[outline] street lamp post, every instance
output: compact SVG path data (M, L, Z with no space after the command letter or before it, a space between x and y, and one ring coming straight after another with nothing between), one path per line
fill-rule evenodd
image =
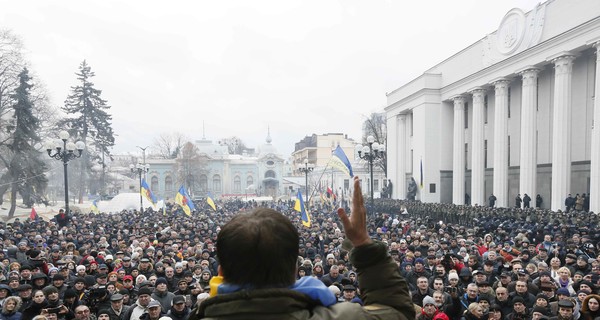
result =
M308 178L308 174L314 170L314 166L308 162L308 159L305 159L304 162L304 167L300 167L298 170L300 171L298 172L304 173L305 177L305 184L307 205L308 205L309 199L309 194L310 196L309 189Z
M67 215L70 213L69 208L68 181L68 162L73 159L81 157L83 151L85 147L85 143L81 141L77 141L76 143L71 142L67 142L69 138L69 133L63 130L59 132L59 138L61 138L54 143L49 141L46 145L46 151L50 157L63 162L64 174L65 212ZM51 152L55 149L54 153Z
M359 144L356 147L357 152L360 159L366 160L369 162L370 178L370 186L371 208L372 212L374 212L374 192L373 169L373 164L374 160L379 159L384 157L385 151L385 145L380 144L376 142L373 136L368 136L367 141L368 145L363 146Z
M131 164L130 167L131 172L137 174L139 179L140 197L140 213L144 212L143 211L143 207L142 188L142 176L149 171L149 165L138 162L138 164L136 165Z
M142 163L145 164L146 164L146 156L145 153L147 148L148 150L149 146L144 147L136 146L138 148L142 150ZM145 176L144 177L145 179Z

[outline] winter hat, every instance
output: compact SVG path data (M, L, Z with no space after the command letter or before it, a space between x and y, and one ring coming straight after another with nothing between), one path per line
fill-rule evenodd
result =
M77 293L74 289L70 288L68 288L64 293L64 299L73 298L77 297Z
M158 278L155 282L155 286L158 286L159 284L163 284L167 285L168 283L166 279L162 277Z
M570 296L570 293L568 289L566 288L559 288L556 292L557 295L563 295Z
M432 297L428 295L429 296L425 296L425 298L423 300L423 307L424 307L429 304L436 306L435 305L435 301L433 297L432 299Z
M152 295L153 291L150 287L141 287L138 292L138 296L143 295Z
M335 261L335 257L334 254L331 253L326 256L326 260L330 259L334 259Z
M523 298L519 296L515 296L512 301L513 303L513 305L517 303L519 303L524 304L524 300Z
M335 295L339 294L341 291L338 286L333 285L331 285L328 287L329 291L330 291Z
M181 303L185 303L185 297L182 295L176 295L172 300L172 305L175 305Z
M416 264L420 263L418 264L422 264L424 265L425 263L423 259L421 258L416 258L414 263Z
M86 269L86 267L82 265L78 265L76 268L77 273L78 272L81 271L85 271Z
M448 276L448 280L455 279L459 279L459 278L458 274L453 272L454 273L449 273Z

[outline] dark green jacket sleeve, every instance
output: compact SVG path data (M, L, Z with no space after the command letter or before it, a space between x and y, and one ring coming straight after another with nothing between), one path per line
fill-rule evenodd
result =
M392 307L402 313L408 319L415 319L415 312L406 281L399 273L398 266L388 254L385 244L378 242L374 243L358 247L353 249L350 256L351 262L357 269L361 298L366 306L376 304Z

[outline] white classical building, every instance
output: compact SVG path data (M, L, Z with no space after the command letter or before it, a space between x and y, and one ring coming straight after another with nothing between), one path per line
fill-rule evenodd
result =
M517 8L508 12L500 23L498 30L426 71L422 75L387 95L388 161L388 177L395 185L393 198L405 198L409 178L420 181L422 163L423 187L416 196L423 201L464 204L466 194L470 194L471 204L486 204L491 193L497 197L497 206L514 206L514 197L527 193L533 200L539 193L544 199L542 208L564 209L564 200L569 193L586 193L591 195L590 211L600 212L600 128L594 128L594 123L600 123L600 101L593 98L600 93L598 54L600 42L600 0L549 0L526 12Z

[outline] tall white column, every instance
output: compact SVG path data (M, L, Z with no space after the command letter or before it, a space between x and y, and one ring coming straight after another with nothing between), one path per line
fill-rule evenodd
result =
M387 178L392 181L393 185L391 197L397 199L397 187L396 189L398 178L398 161L397 163L399 151L398 146L398 134L397 115L395 114L389 116L386 121L387 135L387 151L386 155L387 163Z
M555 77L553 123L552 158L552 190L551 209L556 211L563 208L563 199L570 193L571 183L571 150L570 146L571 138L571 109L572 87L572 70L575 57L571 55L564 55L553 60L555 67Z
M508 96L508 90L510 86L510 81L506 79L501 79L493 83L495 88L494 137L494 155L493 164L494 168L493 175L493 192L497 199L496 207L509 207L508 186L508 170L509 166L508 159Z
M407 142L407 133L406 135L407 127L407 117L404 113L397 116L397 120L398 134L397 132L398 142L397 144L398 148L398 153L397 157L398 165L398 179L394 187L395 191L398 199L406 199L406 194L407 190L406 179Z
M591 155L590 200L590 211L597 213L600 211L600 42L598 42L594 45L596 49L596 64L594 104L593 120L593 124L591 136Z
M473 98L473 114L472 137L472 145L471 196L471 204L484 206L486 202L484 193L485 189L485 184L484 143L484 96L486 91L480 87L471 91Z
M520 184L519 191L522 197L527 193L532 199L535 199L536 193L537 163L537 147L536 143L537 121L537 112L536 108L537 98L537 82L538 74L540 70L536 68L530 68L521 72L522 80L521 124L520 169Z
M465 104L466 100L464 96L458 96L454 98L454 119L453 142L453 203L457 205L464 205L465 185L464 187L465 179L465 143L464 128L465 124L464 113Z

